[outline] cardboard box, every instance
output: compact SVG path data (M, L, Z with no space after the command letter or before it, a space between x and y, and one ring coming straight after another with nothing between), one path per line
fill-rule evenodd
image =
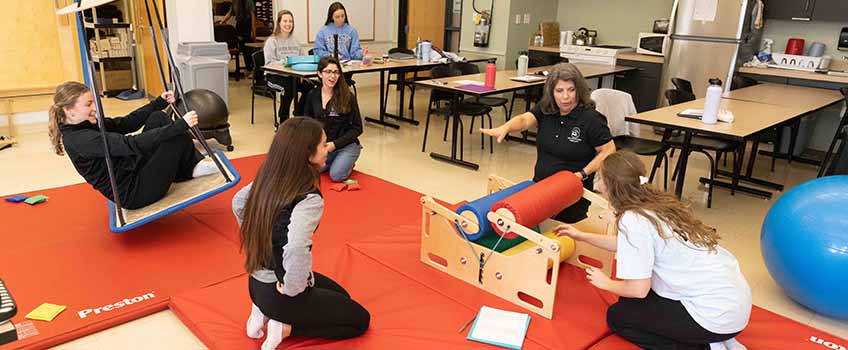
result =
M118 91L118 92L132 88L133 83L132 70L106 70L105 73L106 84L104 89L107 91ZM99 88L104 88L101 84L101 75L99 69L95 75L96 85L97 83Z

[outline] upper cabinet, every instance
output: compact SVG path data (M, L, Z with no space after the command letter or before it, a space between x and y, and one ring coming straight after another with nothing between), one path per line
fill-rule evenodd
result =
M845 21L848 17L848 1L844 0L765 0L765 7L764 16L769 19L776 19L806 21L814 20L821 21Z
M848 0L815 0L815 5L813 11L812 20L831 21L848 22Z

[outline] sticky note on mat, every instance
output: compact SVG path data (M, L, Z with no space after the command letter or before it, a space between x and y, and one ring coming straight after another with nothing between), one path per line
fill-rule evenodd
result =
M344 183L349 185L353 184L357 184L358 182L357 180L349 179L348 179L344 181Z
M38 195L27 198L24 202L28 204L33 205L41 203L47 201L48 197L44 195Z
M24 201L29 197L27 196L20 195L18 196L14 196L5 198L5 201L13 203L19 203Z
M347 186L345 183L340 183L330 186L330 189L334 191L340 192L344 190Z
M56 316L66 309L66 306L62 305L58 305L49 303L43 303L24 317L34 320L52 321Z

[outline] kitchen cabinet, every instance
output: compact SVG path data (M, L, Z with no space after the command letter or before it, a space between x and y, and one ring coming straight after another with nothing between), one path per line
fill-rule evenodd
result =
M844 0L770 0L765 2L764 17L768 19L798 20L805 21L815 20L818 21L844 21L848 12L848 1Z
M773 19L796 20L811 20L816 0L770 0L765 2L764 15L765 18Z
M813 9L812 18L814 20L845 22L848 18L848 1L844 0L815 0L815 5Z
M662 64L658 63L631 60L617 59L617 65L634 67L638 69L618 74L616 74L614 82L614 88L631 94L636 108L639 113L657 108L662 70Z
M528 67L535 67L542 66L553 65L560 62L566 61L566 59L560 57L560 53L558 52L535 50L530 49L528 55Z

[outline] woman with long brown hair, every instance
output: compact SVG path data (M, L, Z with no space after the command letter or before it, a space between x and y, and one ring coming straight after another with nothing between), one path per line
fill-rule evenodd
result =
M342 72L342 66L336 58L329 56L321 59L318 65L318 74L321 80L322 86L311 91L305 99L304 115L316 119L322 123L327 136L328 146L328 157L327 164L320 172L329 171L330 178L335 182L341 182L348 178L361 152L362 147L357 137L363 133L363 128L358 103L354 95L351 91Z
M294 35L295 24L292 12L284 9L278 13L273 34L265 41L263 53L266 64L275 63L281 63L285 64L288 57L293 56L303 55L304 51L300 43ZM278 91L282 91L281 101L278 112L278 116L281 121L288 119L291 105L294 98L299 91L303 96L312 89L313 85L308 79L300 79L300 84L298 84L298 91L291 90L292 80L299 78L284 76L266 70L265 77L269 85ZM294 110L294 115L301 115L303 110L303 105L304 99L300 99Z
M567 63L559 63L550 70L545 83L543 97L530 111L512 118L506 123L494 129L481 129L482 133L495 137L499 143L510 133L523 131L536 127L538 131L536 139L537 157L533 180L538 182L562 170L573 172L583 183L584 187L591 190L593 186L594 174L605 157L615 151L615 146L605 118L594 109L594 103L590 97L590 90L586 81L575 65ZM582 198L579 202L556 215L554 219L567 223L575 223L585 218L590 204L588 200Z
M607 199L614 212L618 236L585 233L567 224L555 228L556 232L607 250L616 252L616 281L591 266L585 270L590 283L599 288L619 295L620 299L607 310L607 323L616 334L645 349L706 349L737 350L746 349L733 338L747 326L751 308L751 292L735 258L730 252L718 245L718 234L695 217L693 213L673 196L645 184L645 166L635 153L622 151L609 155L601 164L598 191Z
M281 124L254 181L240 190L233 199L233 210L240 225L241 248L246 256L245 268L250 274L248 288L253 305L246 327L248 336L259 340L263 335L262 329L267 321L268 334L262 346L263 350L272 350L287 336L303 336L330 339L345 339L359 336L367 330L370 320L370 314L332 279L312 270L312 237L319 224L323 211L324 203L319 187L319 169L325 166L327 155L326 137L319 122L309 118L293 117Z
M203 157L194 147L188 128L198 124L198 116L193 110L173 122L162 110L175 101L174 93L166 91L161 96L124 117L103 119L106 137L114 167L116 190L123 207L129 209L137 209L155 202L164 197L173 182L185 181L192 178L217 173L217 168L212 162L202 161ZM66 82L56 88L54 103L49 110L49 135L56 155L67 153L78 173L97 190L110 200L114 200L106 164L106 153L97 123L95 106L91 89L78 82ZM135 132L143 127L143 131L136 135L126 135Z

